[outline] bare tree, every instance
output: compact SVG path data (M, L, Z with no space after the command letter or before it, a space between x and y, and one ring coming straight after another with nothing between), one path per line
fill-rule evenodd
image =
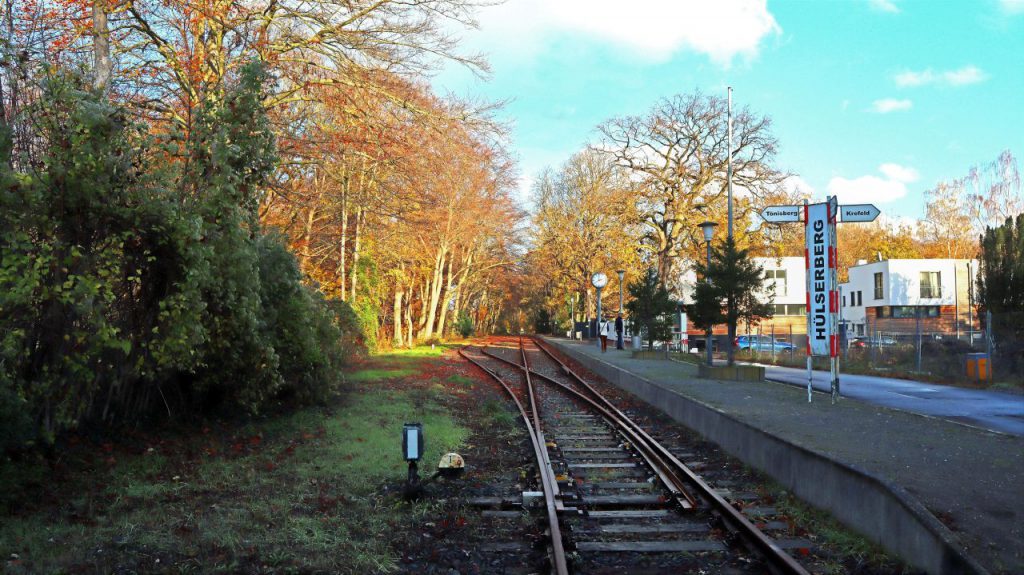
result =
M726 211L726 176L728 159L727 122L727 100L721 97L704 95L697 92L663 99L644 115L615 118L598 126L604 140L596 149L611 155L618 164L629 169L641 187L640 208L648 227L645 239L656 258L658 276L669 286L676 276L675 261L698 255L703 246L693 216L722 220ZM777 188L785 176L772 166L777 142L770 132L770 118L756 116L744 107L734 116L733 163L736 220L743 221L758 204L757 200Z

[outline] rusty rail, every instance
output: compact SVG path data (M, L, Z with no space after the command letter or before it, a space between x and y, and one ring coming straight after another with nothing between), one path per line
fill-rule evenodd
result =
M557 575L568 575L568 568L558 515L558 509L561 505L561 501L556 501L558 486L547 453L540 427L532 387L528 373L526 377L528 393L534 418L538 418L536 430L520 399L502 378L460 349L459 354L495 379L507 391L514 401L527 428L532 443L542 485L551 541L551 558L554 571Z
M651 444L658 444L643 432L637 433L638 427L627 417L616 410L614 411L558 381L538 372L528 369L524 370L523 366L482 349L482 353L531 374L573 394L596 410L628 439L635 451L656 474L682 509L692 509L699 504L686 488L686 483L666 460ZM683 465L676 460L677 465Z
M645 437L662 451L676 468L690 479L690 483L697 488L703 498L711 504L733 533L737 533L747 546L763 555L775 573L810 575L807 571L791 556L779 547L727 501L691 470L676 458L617 409L604 396L594 389L580 376L560 360L536 338L532 338L535 345L550 358L558 364L563 372L587 390L589 394L599 399L595 401L574 389L539 373L533 372L535 376L542 378L576 394L580 397L588 400L605 404L609 411L617 413L622 419L629 422L639 434Z

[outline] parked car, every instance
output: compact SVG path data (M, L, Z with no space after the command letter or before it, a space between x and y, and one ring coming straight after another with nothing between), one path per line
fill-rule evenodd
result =
M769 336L748 336L744 335L736 338L734 345L739 349L763 351L787 352L793 350L794 346L791 343L773 338Z
M850 343L851 347L859 348L876 347L893 347L898 345L898 341L892 337L883 336L883 337L870 338L866 337L853 339Z

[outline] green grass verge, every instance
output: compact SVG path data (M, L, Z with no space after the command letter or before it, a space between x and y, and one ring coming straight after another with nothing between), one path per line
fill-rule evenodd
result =
M380 381L388 379L395 379L410 376L416 374L417 370L413 368L402 368L398 369L382 368L369 368L358 371L347 376L347 381L353 383L367 383Z
M376 494L384 483L401 483L407 469L400 455L401 423L414 420L424 423L427 465L433 465L444 452L456 449L467 439L467 430L456 425L443 408L439 386L393 390L364 390L333 410L309 409L219 433L182 439L188 445L164 444L135 455L118 454L116 463L83 473L60 487L65 501L56 506L39 503L0 516L0 548L7 573L114 572L330 572L355 573L393 571L397 557L389 544L391 532L410 515L427 514L430 503L405 504ZM0 464L0 477L30 479L46 476L41 464L21 465L13 471Z
M765 488L774 501L774 506L781 515L791 518L794 523L818 537L818 544L832 556L845 558L862 568L875 569L894 569L900 565L900 561L889 553L879 545L846 527L828 513L810 506L797 498L777 483L772 482ZM840 575L848 572L849 565L835 561L826 565L824 573L831 575Z

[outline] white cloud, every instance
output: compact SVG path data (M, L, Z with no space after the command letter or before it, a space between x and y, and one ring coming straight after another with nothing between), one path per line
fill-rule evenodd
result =
M728 65L738 55L749 57L755 56L763 39L781 33L781 29L767 7L766 0L719 0L711 3L701 0L633 0L627 7L619 0L510 0L504 4L480 12L480 33L470 40L477 49L512 53L519 57L539 49L544 42L567 35L578 34L611 44L648 61L662 61L683 50L690 50L707 55L717 64Z
M1003 11L1009 13L1013 14L1017 14L1024 13L1024 0L1000 0L1000 4Z
M870 203L891 203L907 195L907 184L914 182L919 178L918 172L912 168L892 163L885 163L879 167L882 177L875 175L866 175L852 179L840 177L832 177L827 186L828 194L838 196L839 202L845 204Z
M884 114L898 111L909 110L912 106L912 101L908 99L904 99L884 98L873 102L873 110L878 113Z
M812 197L815 191L814 188L801 177L797 175L791 175L783 181L783 188L790 194L800 197Z
M919 179L919 174L915 169L898 165L894 163L884 163L878 169L890 180L907 183L913 182Z
M895 83L902 87L912 87L933 84L939 84L953 86L962 86L981 82L989 78L985 72L973 65L968 65L959 69L937 72L929 68L919 72L913 71L907 71L897 74L894 78Z
M871 7L877 10L890 13L899 13L900 10L895 4L892 0L868 0Z
M972 84L984 81L988 77L985 73L977 67L970 65L957 70L949 71L943 73L943 79L951 85L955 86Z

